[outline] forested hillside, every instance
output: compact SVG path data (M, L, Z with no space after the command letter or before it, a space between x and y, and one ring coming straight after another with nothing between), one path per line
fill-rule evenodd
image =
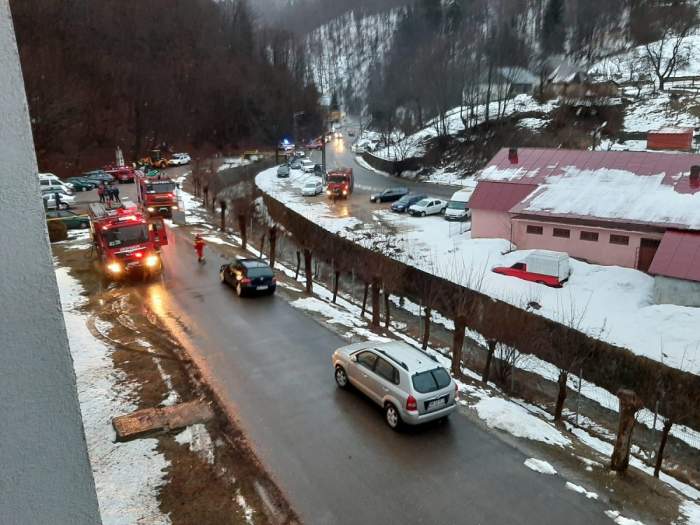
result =
M276 38L277 31L259 31L245 0L173 2L169 0L124 3L117 0L11 0L11 6L17 34L40 167L61 172L88 167L90 162L107 162L115 145L121 145L131 159L162 140L182 148L209 146L219 148L243 147L247 145L270 146L293 128L293 114L303 112L296 123L309 134L319 132L318 93L303 67L296 67L295 60L303 62L301 55L289 53L284 61L273 62L267 54L269 40L275 40L278 45L293 45L288 38Z

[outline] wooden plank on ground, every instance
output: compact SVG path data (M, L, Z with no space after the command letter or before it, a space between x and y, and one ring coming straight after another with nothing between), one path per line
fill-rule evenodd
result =
M113 417L112 423L117 435L117 441L126 441L161 431L168 431L188 426L193 424L206 422L214 417L213 411L208 403L201 401L191 401L172 406L143 409L129 414Z

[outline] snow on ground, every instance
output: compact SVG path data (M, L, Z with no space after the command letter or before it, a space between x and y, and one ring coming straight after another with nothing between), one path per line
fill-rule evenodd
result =
M552 465L545 461L533 458L528 458L524 463L525 466L536 472L549 475L556 475L557 472Z
M494 428L505 431L517 437L521 437L563 447L571 445L570 440L552 426L533 415L524 408L517 404L500 398L493 397L482 399L473 406L480 418L484 420L490 428Z
M426 127L409 136L399 139L396 143L378 150L373 153L379 157L389 160L423 156L425 152L425 142L438 136L434 119L428 123ZM490 103L488 109L490 118L494 118L500 110L502 115L507 117L516 113L535 111L550 113L556 106L556 102L547 102L540 104L529 95L522 94L505 101L495 101ZM453 136L463 131L465 127L462 121L462 110L459 106L446 113L445 125L449 135ZM485 121L487 109L486 104L482 104L475 107L475 119L477 124ZM503 111L503 104L507 105Z
M680 512L685 516L685 523L688 525L700 525L700 504L695 502L687 500L681 504L679 508Z
M189 449L205 460L208 464L213 465L215 460L214 444L208 431L205 425L200 423L187 427L178 434L175 439L180 445L188 445Z
M647 93L625 109L624 130L630 132L645 132L660 129L666 127L695 127L699 125L700 121L697 117L683 110L676 110L671 106L670 93L666 92Z
M490 272L494 266L509 266L524 259L531 251L509 251L512 245L504 239L471 239L469 231L462 233L461 223L449 223L440 217L415 218L382 210L374 213L376 220L392 226L399 232L391 235L384 234L376 223L363 223L353 216L335 217L331 206L324 202L312 202L300 196L299 191L283 188L276 177L276 168L261 172L256 178L256 183L262 190L325 229L371 248L391 244L393 257L408 264L472 288L476 288L490 296L521 307L534 300L542 306L537 314L563 323L573 310L581 317L581 330L592 336L629 349L635 353L693 373L700 373L700 350L695 326L700 325L700 308L653 304L653 278L645 273L626 268L594 265L571 259L572 276L563 288L556 289Z
M609 511L605 511L605 515L611 519L618 525L644 525L642 522L624 517L620 512L612 510L607 510Z
M568 489L583 495L589 499L598 499L598 495L596 493L588 491L585 488L570 482L566 482L565 487Z
M165 482L165 471L169 464L163 455L157 451L157 439L140 439L125 443L114 443L115 437L111 422L113 416L132 412L138 408L131 400L137 387L128 383L122 372L114 368L111 358L113 350L91 335L86 325L87 315L80 311L80 306L85 303L84 290L78 281L71 276L66 268L58 267L56 273L76 376L77 386L89 456L94 477L102 520L105 525L130 525L136 523L170 523L169 517L160 512L157 496L158 490Z

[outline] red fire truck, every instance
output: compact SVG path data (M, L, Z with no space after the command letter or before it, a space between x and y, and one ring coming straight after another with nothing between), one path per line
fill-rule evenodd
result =
M177 184L166 176L159 172L152 172L145 174L139 171L136 178L137 188L137 199L143 211L149 215L154 215L169 218L172 216L172 210L177 210L178 208L176 192Z
M160 247L167 244L167 235L161 218L147 218L134 206L109 209L98 202L89 205L89 214L92 237L99 262L106 276L114 280L137 274L145 278L160 274L162 267Z
M352 168L337 168L330 171L327 176L327 195L334 200L341 198L346 199L351 195L354 187L354 180Z
M102 168L107 173L111 175L120 183L133 183L141 172L134 169L134 168L127 166L117 166L109 165Z

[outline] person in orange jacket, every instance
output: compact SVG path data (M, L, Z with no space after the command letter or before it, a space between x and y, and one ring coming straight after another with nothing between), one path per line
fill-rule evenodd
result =
M206 244L201 235L197 234L195 237L194 247L198 257L198 262L204 262L204 249Z

